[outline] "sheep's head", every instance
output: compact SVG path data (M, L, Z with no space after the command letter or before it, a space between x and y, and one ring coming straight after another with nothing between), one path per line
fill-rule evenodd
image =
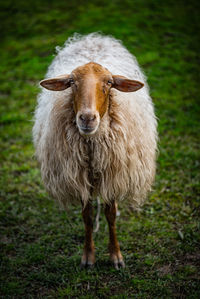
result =
M96 63L91 62L77 68L69 75L64 75L54 78L41 81L40 84L47 89L55 91L58 91L66 89L70 86L72 88L74 101L74 109L76 116L76 123L79 130L80 134L85 135L93 135L98 129L101 119L107 111L109 102L109 95L111 88L115 88L123 92L133 92L143 87L143 83L135 80L131 80L121 76L112 75L107 69Z

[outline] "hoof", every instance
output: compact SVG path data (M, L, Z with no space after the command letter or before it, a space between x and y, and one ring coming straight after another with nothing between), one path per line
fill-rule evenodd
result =
M121 268L125 268L125 264L123 260L123 258L120 252L119 252L115 254L111 254L111 261L113 264L115 269L118 270Z
M113 262L115 269L118 270L121 268L125 268L125 264L123 260L122 258L122 260L118 260Z
M88 268L89 269L93 269L94 267L94 263L86 262L82 262L81 260L80 268L83 269Z
M80 264L81 269L88 268L92 269L94 266L95 260L94 253L84 253L81 260L81 266Z

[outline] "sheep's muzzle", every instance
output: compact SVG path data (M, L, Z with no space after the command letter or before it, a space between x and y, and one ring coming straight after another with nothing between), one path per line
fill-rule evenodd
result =
M77 113L76 120L77 126L81 135L92 135L98 130L100 119L98 112L86 109L88 110L84 111L80 111Z

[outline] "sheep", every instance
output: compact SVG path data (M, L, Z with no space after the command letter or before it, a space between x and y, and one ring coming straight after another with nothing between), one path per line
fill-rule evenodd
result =
M35 121L33 129L33 139L36 150L36 156L40 164L42 179L49 194L57 200L66 210L69 204L82 204L82 215L85 227L85 240L81 262L82 267L93 266L95 262L95 250L92 235L93 229L92 202L95 197L100 196L105 207L105 214L109 228L109 246L110 258L116 269L125 266L116 234L116 204L123 200L134 207L141 205L151 189L154 180L156 164L157 134L157 123L151 98L145 77L139 66L135 57L115 38L97 33L92 33L85 36L75 35L67 40L63 48L57 48L57 54L49 68L45 79L39 83L43 88L38 97L38 105L35 112Z

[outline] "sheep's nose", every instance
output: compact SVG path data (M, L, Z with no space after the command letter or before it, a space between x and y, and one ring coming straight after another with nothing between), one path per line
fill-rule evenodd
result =
M86 122L90 122L95 120L96 119L96 115L91 113L85 113L83 114L82 114L78 117L82 120L80 121Z
M88 111L84 111L78 112L77 116L76 117L76 122L79 130L81 134L86 135L91 135L95 133L98 128L99 124L99 116L97 112L95 111L90 110Z

